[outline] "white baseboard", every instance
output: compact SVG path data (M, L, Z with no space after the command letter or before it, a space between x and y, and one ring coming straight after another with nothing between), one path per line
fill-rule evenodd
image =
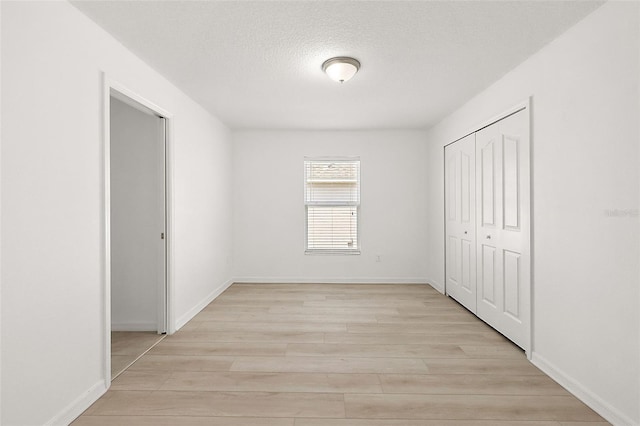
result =
M240 283L263 283L267 284L280 283L286 284L293 283L298 283L307 284L311 283L326 284L428 284L427 279L423 277L408 278L380 277L314 277L236 277L233 282Z
M130 322L128 323L112 323L111 327L111 331L158 331L158 324L155 322Z
M231 279L226 281L188 311L176 320L175 329L176 331L181 328L201 311L210 303L229 287L235 280Z
M108 389L108 385L104 380L100 380L72 402L59 413L47 422L44 424L47 426L67 426L79 416L105 393Z
M595 394L580 383L570 377L535 351L532 354L531 362L537 367L575 396L600 415L615 426L640 426L640 424L634 421Z
M431 279L427 279L427 283L437 291L444 295L445 293L445 291L444 286L435 280Z

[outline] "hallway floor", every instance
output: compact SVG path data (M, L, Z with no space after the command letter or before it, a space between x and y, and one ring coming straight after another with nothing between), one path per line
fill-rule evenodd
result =
M76 426L121 425L170 426L324 426L600 426L608 423L531 364L522 351L455 302L424 285L234 284L177 333L164 339L113 381L111 389L72 424Z

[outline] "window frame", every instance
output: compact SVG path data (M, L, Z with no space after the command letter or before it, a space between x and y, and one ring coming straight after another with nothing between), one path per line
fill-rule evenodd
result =
M361 236L360 232L361 212L361 159L359 156L355 157L337 156L309 157L305 156L303 160L303 194L304 216L304 255L361 255ZM322 249L314 248L310 249L308 245L309 243L308 239L309 233L308 221L309 215L308 209L310 205L306 200L307 183L306 166L306 162L319 162L358 162L358 173L357 177L358 193L358 203L355 205L356 209L356 235L357 247L350 249ZM329 204L325 207L345 207L345 204L337 204L333 205Z

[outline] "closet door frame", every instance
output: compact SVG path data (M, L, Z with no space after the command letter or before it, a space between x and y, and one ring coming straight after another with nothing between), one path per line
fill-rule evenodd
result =
M522 210L522 225L523 233L522 256L528 263L524 269L528 272L528 287L527 291L529 296L528 311L528 336L523 346L528 359L531 360L533 349L533 337L535 312L534 311L534 287L533 228L533 222L532 213L533 209L532 190L533 171L532 150L533 136L531 132L531 124L532 118L531 108L532 98L529 97L500 113L474 126L451 142L444 145L442 149L443 177L446 172L445 147L450 145L497 122L521 111L526 110L527 119L525 132L529 135L529 142L528 153L529 159L528 178L525 189L529 195L528 199L523 199ZM447 213L443 197L443 244L444 262L443 266L445 274L444 287L444 294L447 294L446 285L446 268L447 264L446 247L446 240L447 236L446 225ZM443 178L443 194L446 194L446 187Z

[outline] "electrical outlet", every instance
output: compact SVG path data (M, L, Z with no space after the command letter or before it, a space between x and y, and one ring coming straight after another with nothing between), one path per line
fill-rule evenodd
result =
M381 262L381 257L380 255L376 255L375 263L376 262Z

